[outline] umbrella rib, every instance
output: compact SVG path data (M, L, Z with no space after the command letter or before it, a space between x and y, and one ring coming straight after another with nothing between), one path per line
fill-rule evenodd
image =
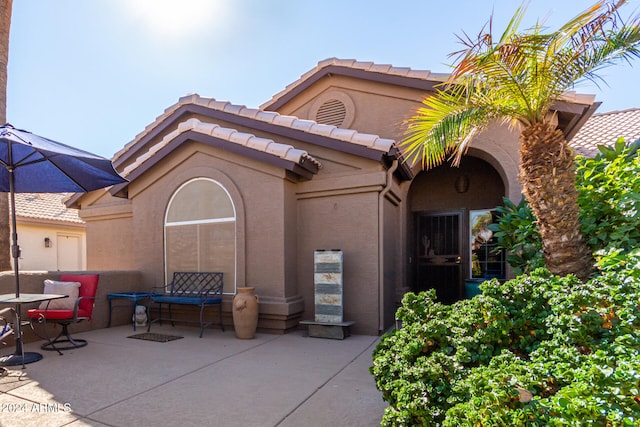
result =
M83 192L88 192L87 188L67 173L56 164L53 160L56 156L56 154L49 156L48 155L43 157L43 158L38 160L31 163L32 164L44 161L49 161L49 164L53 165L57 170L69 178L69 180L76 184L77 186L83 190Z
M54 162L54 158L58 156L57 154L47 155L40 151L34 151L13 165L13 168L16 169L20 167L32 165L48 161L54 167L60 172L66 176L84 192L88 192L87 188L75 179L73 178L63 170ZM40 154L44 157L31 161L28 161L29 158L33 157L36 153ZM0 161L8 170L11 166L2 161Z

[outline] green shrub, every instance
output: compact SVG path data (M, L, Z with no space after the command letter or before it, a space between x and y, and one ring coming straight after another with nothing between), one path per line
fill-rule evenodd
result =
M384 398L389 404L382 421L385 426L435 425L448 426L542 426L590 425L613 426L640 425L640 268L640 251L632 251L625 262L609 268L598 277L584 284L572 276L562 278L551 275L545 268L500 284L496 279L481 284L482 295L447 306L437 302L433 291L406 295L397 314L403 325L402 329L385 334L375 350L371 371Z
M599 146L601 153L593 159L581 157L577 158L577 186L579 190L579 203L581 210L580 220L583 233L596 254L606 253L617 250L627 252L639 246L640 242L640 157L638 153L639 141L627 146L621 137L612 147Z
M558 278L541 267L540 242L533 214L524 201L517 205L507 201L500 210L501 218L493 228L501 250L510 251L509 263L527 273L502 284L495 279L481 284L482 295L447 306L437 302L434 291L405 295L397 316L404 328L384 335L375 350L371 371L384 398L389 404L382 421L384 426L635 426L640 425L640 171L639 141L627 147L620 139L613 147L599 147L601 154L593 159L577 158L577 183L583 233L598 258L599 275L584 284L572 276Z
M499 220L495 223L489 225L489 229L494 232L497 241L496 250L507 252L506 260L514 269L516 275L532 271L545 265L542 250L542 244L537 225L535 216L524 198L517 205L505 197L503 201L503 205L496 208Z
M610 257L616 258L640 246L640 140L626 146L623 139L619 139L612 147L599 146L600 154L594 158L576 157L576 186L579 192L580 220L583 235L592 249L600 265L610 263ZM541 247L541 242L534 215L524 199L517 205L505 198L503 207L498 207L499 217L498 222L490 226L497 239L499 250L506 250L509 254L507 260L514 269L515 273L528 272L544 265Z

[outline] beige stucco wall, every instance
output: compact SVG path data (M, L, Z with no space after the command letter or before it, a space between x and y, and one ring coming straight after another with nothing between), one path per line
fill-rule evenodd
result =
M87 238L87 268L91 270L126 270L135 268L135 249L133 244L135 237L132 225L132 207L130 201L125 199L112 197L105 193L99 198L91 202L87 201L79 212L81 218L86 222ZM91 194L85 197L95 196Z
M21 271L39 270L46 271L54 271L62 268L65 262L71 267L80 270L87 269L86 242L85 224L64 223L54 224L19 218L17 222L18 241L21 251L21 255L17 262ZM71 246L65 246L61 239L71 239L75 244ZM46 248L44 242L45 238L50 239L51 246ZM63 249L67 249L65 253L60 253Z
M396 305L404 293L410 289L413 271L410 259L414 252L412 211L432 211L440 209L475 209L492 208L502 203L502 197L506 196L517 202L521 197L521 187L518 181L519 147L517 130L498 123L492 123L486 130L477 136L459 168L453 168L447 164L427 173L422 172L419 164L411 167L415 177L414 181L403 184L398 192L398 209L388 209L385 204L384 218L383 261L384 269L383 286L377 291L384 294L381 310L384 318L383 325L389 325L392 300ZM323 102L333 99L340 99L347 107L346 122L343 126L402 142L404 135L404 121L415 113L416 109L422 106L420 100L429 93L423 91L376 82L365 81L349 77L332 75L319 80L278 110L282 113L314 120L316 111ZM347 154L335 159L329 152L330 163L323 153L311 147L311 152L328 164L328 173L324 176L320 174L304 186L311 187L327 176L337 180L338 175L361 181L359 185L366 185L363 180L373 162L355 166L360 159L353 163ZM472 181L468 193L459 194L454 191L455 178L460 175L468 175ZM395 295L391 296L390 283L394 283Z
M298 254L297 259L299 288L305 302L305 315L307 320L313 320L314 310L313 254L316 249L339 249L343 251L343 295L344 309L343 316L345 321L356 321L352 332L359 333L377 334L378 316L378 266L380 262L377 242L378 230L378 194L374 191L352 194L339 194L323 197L301 198L298 203Z
M255 286L261 302L261 328L268 330L284 330L297 325L291 320L301 316L302 300L296 293L295 271L296 235L297 231L294 187L284 170L219 149L196 143L186 143L164 159L153 169L129 185L129 201L131 208L130 226L126 227L130 235L130 259L117 261L133 264L142 274L142 279L146 287L159 286L165 283L164 222L166 209L173 193L184 183L194 178L205 177L217 180L229 193L236 209L236 283L224 283L227 294L225 301L226 321L230 323L230 302L236 286ZM92 209L98 212L116 200L96 200L97 205L85 211L93 232L89 237L89 244L105 249L110 241L107 221L98 219L94 224L90 219ZM112 257L110 268L116 268L115 261Z
M341 76L333 76L320 80L295 99L285 105L278 111L282 114L288 114L303 118L314 120L316 110L322 102L340 96L346 96L353 102L354 110L352 115L353 119L344 124L345 127L400 141L404 131L402 124L414 111L420 104L420 100L426 95L423 91L376 82L367 81Z
M385 198L384 203L384 213L383 218L384 224L383 245L383 285L381 306L382 312L382 323L378 326L381 331L385 330L395 323L395 314L396 310L399 305L399 301L396 297L397 289L401 288L405 283L405 279L403 273L403 245L405 241L405 231L402 219L401 200L394 198Z

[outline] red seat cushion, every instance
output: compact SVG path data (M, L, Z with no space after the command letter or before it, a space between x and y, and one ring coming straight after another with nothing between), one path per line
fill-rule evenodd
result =
M48 320L73 319L73 310L50 310L30 309L27 313L28 317L35 319L39 318L43 315ZM90 313L87 311L79 308L78 313L78 318L89 317Z
M99 274L63 274L60 279L61 281L74 282L80 282L81 286L79 290L79 297L92 297L90 298L81 300L79 304L79 310L85 310L89 313L87 317L91 317L94 305L94 300L92 298L96 296L98 282L99 278Z
M80 282L79 297L86 297L79 301L77 319L91 319L99 277L99 275L82 275L66 274L61 276L60 281L69 282ZM28 317L35 320L44 317L48 320L72 320L74 315L74 310L60 310L56 309L48 310L43 310L39 309L30 309L27 313Z

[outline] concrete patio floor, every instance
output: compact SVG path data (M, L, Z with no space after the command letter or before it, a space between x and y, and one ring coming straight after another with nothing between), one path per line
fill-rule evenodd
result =
M8 367L9 373L0 379L0 426L163 426L170 425L193 426L379 426L385 405L368 370L378 336L351 336L344 340L309 338L302 331L283 335L258 334L253 340L236 339L233 331L207 329L200 340L197 328L154 324L151 332L181 336L185 338L163 343L126 338L134 333L130 325L79 333L77 337L87 339L89 343L85 348L64 351L64 355L39 350L40 342L25 344L25 351L37 351L44 355L43 359L26 367ZM1 354L10 354L13 348L4 348Z

